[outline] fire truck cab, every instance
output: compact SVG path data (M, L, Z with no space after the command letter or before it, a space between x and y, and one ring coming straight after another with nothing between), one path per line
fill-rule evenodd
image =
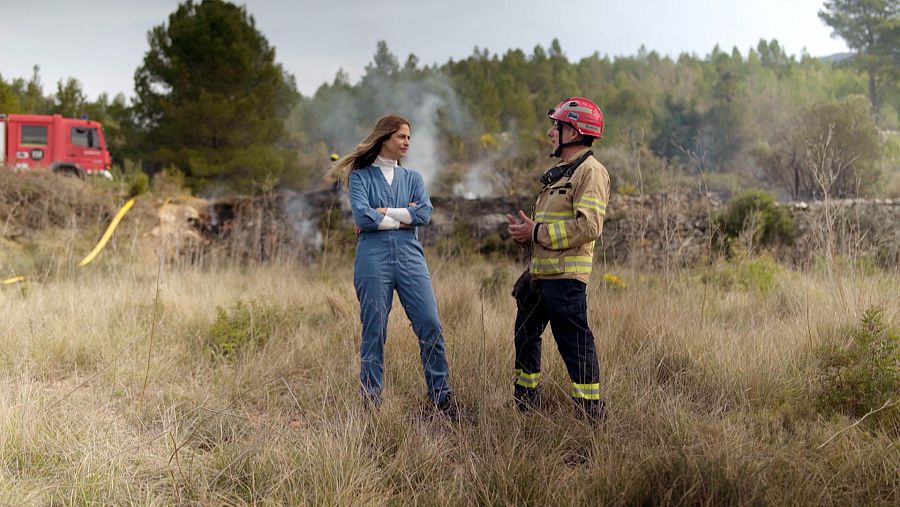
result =
M0 166L8 166L16 170L29 170L40 167L59 172L68 172L81 176L89 174L99 174L110 177L111 159L106 147L101 124L93 120L64 118L58 114L54 115L0 114Z

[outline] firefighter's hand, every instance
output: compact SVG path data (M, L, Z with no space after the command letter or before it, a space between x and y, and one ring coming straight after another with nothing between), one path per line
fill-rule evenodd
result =
M531 243L533 230L535 226L535 222L530 219L522 210L519 210L518 215L522 221L517 220L517 218L510 214L506 215L507 219L509 222L508 231L515 242L521 244Z
M387 210L387 208L375 208L375 212L376 211L382 214L386 214Z

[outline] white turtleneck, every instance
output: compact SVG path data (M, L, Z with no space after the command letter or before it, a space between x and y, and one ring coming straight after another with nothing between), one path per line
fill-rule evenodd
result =
M389 185L393 184L392 183L394 174L394 170L398 164L396 160L389 159L382 157L380 155L376 157L373 165L380 168L383 174Z
M377 228L380 230L398 229L401 223L409 225L412 221L408 208L387 208L384 218ZM391 185L394 177L395 169L399 163L395 160L384 158L379 155L373 163L376 167L380 168L388 184Z

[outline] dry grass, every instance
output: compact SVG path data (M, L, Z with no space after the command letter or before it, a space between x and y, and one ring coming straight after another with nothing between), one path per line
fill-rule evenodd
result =
M425 397L415 338L396 301L389 331L386 404L374 415L363 411L357 395L358 310L349 261L335 271L287 265L162 268L114 262L110 265L1 290L0 339L0 503L32 505L309 504L498 504L505 505L766 504L871 505L900 503L900 447L895 433L859 424L819 447L855 420L817 412L813 402L817 349L842 340L841 328L853 324L868 305L884 306L891 324L898 326L900 283L896 274L845 273L839 299L820 274L781 272L774 287L765 291L715 282L721 278L686 271L669 277L617 271L629 288L605 287L596 275L589 289L591 319L598 340L610 417L604 426L594 429L577 421L569 407L566 373L548 332L544 355L551 405L545 412L523 415L511 408L514 303L506 293L516 274L514 266L442 263L432 265L455 388L464 404L480 414L478 425L457 425L419 417ZM250 309L250 326L265 339L249 342L227 358L212 352L210 330L218 315L232 315L239 300Z

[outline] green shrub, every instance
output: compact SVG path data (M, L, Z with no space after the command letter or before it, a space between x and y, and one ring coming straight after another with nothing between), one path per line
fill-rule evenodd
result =
M151 186L154 192L162 196L170 196L186 194L190 194L190 192L186 187L184 173L174 166L170 166L155 174L152 180Z
M127 159L121 165L117 165L112 168L112 182L102 178L96 178L95 182L102 187L107 186L111 186L121 192L125 192L128 197L134 197L146 193L150 188L150 178L141 168L139 161Z
M147 174L141 171L129 174L126 174L128 189L128 197L134 197L146 193L150 185L150 180Z
M239 301L227 310L221 307L216 308L217 316L209 329L207 346L215 355L226 358L231 358L235 356L242 350L251 349L266 342L274 332L277 319L277 313L275 309L257 302L246 303Z
M895 329L890 328L884 321L882 308L870 307L865 312L859 324L848 331L849 345L842 347L830 347L821 352L822 373L820 377L817 404L821 411L842 413L855 418L860 418L874 411L870 420L888 426L900 424L900 410L897 405L897 396L900 391L900 337Z
M756 290L763 294L769 294L776 287L777 278L783 271L780 265L770 257L766 256L762 256L754 259L749 259L740 263L737 270L737 281L739 286L745 289Z
M785 276L784 268L768 255L763 255L752 259L744 258L734 259L733 261L721 264L711 271L702 274L701 278L704 283L711 283L727 290L737 288L745 290L753 290L768 296L778 284L779 278Z
M727 240L732 240L741 236L745 231L752 232L754 243L770 245L780 243L790 243L794 235L794 223L786 210L776 205L774 198L770 193L760 190L751 190L737 195L728 204L726 210L715 217L714 222L719 233Z

